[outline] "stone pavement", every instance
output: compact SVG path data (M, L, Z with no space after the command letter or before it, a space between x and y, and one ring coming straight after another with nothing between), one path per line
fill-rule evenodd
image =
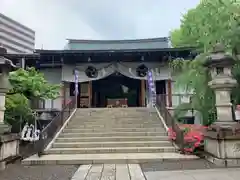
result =
M81 165L72 178L72 180L145 180L145 178L140 166L141 165L135 164L97 164L99 165L94 164L94 165Z
M0 171L0 180L70 180L79 166L73 166L69 165L65 166L48 165L40 166L24 166L18 162L14 164L9 164L5 170L4 171Z
M142 163L141 166L143 172L154 171L172 171L187 170L206 169L214 169L219 168L219 167L212 163L204 159L196 159L186 160L182 159L177 161L166 160L168 161L154 162Z
M144 172L138 164L97 164L93 165L81 165L74 175L71 180L163 180L167 179L172 180L225 180L235 180L239 179L240 175L240 169L236 168L228 169L212 169L190 170L166 171L150 171Z
M216 180L214 179L221 180L234 180L239 179L240 175L240 169L228 168L230 169L224 168L220 168L209 162L204 159L197 159L193 160L170 161L151 163L147 163L141 164L141 167L144 174L147 180L157 180L168 179L172 180L176 179L181 180Z
M173 171L157 171L145 172L145 174L146 180L167 180L165 179L172 180L239 180L240 176L240 170L239 168L233 169L234 168L230 169L213 169L197 170L193 170Z
M19 163L14 164L10 164L5 171L0 171L0 180L166 180L164 179L177 180L235 180L239 179L240 175L240 168L228 168L230 169L222 168L217 168L212 164L204 160L189 160L191 161L167 162L152 163L138 164L103 164L83 165L79 166L63 165L53 165L31 166L24 166Z

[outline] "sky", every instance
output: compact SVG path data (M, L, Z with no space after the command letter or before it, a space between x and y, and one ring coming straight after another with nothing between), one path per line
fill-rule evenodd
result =
M36 31L36 48L53 49L63 49L67 38L72 39L136 39L160 37L164 37L169 36L169 32L174 29L179 27L182 14L186 13L188 9L195 7L201 0L0 0L0 12L9 17L27 26Z

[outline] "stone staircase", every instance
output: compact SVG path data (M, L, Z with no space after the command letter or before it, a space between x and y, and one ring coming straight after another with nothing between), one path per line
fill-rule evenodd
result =
M53 140L50 148L45 151L45 155L40 157L33 156L23 161L24 164L44 164L48 163L69 164L108 163L136 163L163 160L168 154L168 158L179 157L183 155L175 153L176 149L168 139L166 130L164 128L156 112L151 112L151 114L147 108L103 108L99 109L78 109L73 117L57 138Z

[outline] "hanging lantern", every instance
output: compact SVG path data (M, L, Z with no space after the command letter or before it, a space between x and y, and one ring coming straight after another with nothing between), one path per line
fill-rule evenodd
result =
M98 75L98 71L95 67L91 66L88 66L85 71L86 76L88 76L90 78L96 78Z
M147 75L148 69L143 63L142 65L138 66L136 70L137 75L140 77L145 77Z

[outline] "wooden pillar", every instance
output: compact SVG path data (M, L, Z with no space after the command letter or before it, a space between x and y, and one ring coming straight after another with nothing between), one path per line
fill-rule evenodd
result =
M89 107L91 107L92 99L92 81L89 81L88 90L89 103Z
M171 79L167 80L166 84L167 82L167 87L168 93L167 91L168 102L168 106L171 107L172 107L172 80Z
M141 101L140 105L143 107L147 106L146 105L145 99L146 95L146 81L145 80L141 80L141 86L140 101Z
M66 83L64 82L62 82L62 92L61 97L63 98L62 101L62 108L64 108L66 104Z

